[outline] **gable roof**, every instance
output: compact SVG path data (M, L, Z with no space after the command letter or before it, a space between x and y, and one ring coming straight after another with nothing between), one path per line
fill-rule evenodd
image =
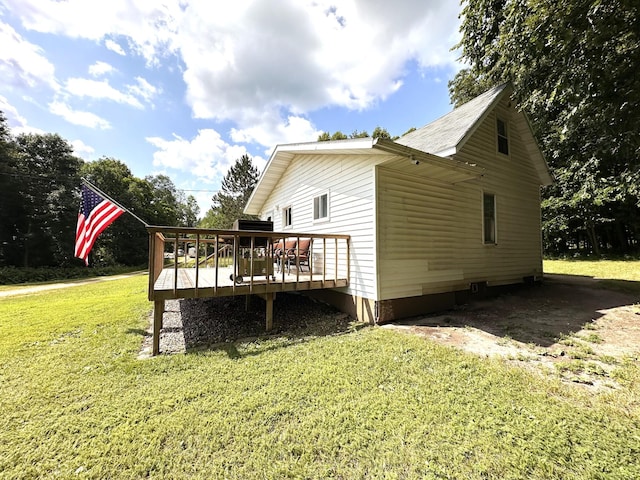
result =
M248 214L258 214L271 192L277 185L286 170L297 155L322 154L370 155L374 164L383 164L390 168L399 168L409 159L416 164L428 165L429 169L419 168L414 174L427 176L451 183L464 181L481 176L484 169L457 160L450 157L459 151L497 104L507 95L511 95L512 87L507 83L495 87L441 117L433 122L394 141L369 137L334 141L313 142L279 145L273 151L244 210ZM524 140L524 144L538 174L541 186L553 183L547 164L534 138L530 124L524 112L518 112L516 127Z
M509 82L492 88L427 125L411 132L396 140L397 143L436 155L446 157L452 156L460 151L479 126L504 97L512 95L513 89ZM548 165L533 135L533 131L528 118L524 112L518 111L516 117L515 127L523 139L525 148L530 157L537 172L541 185L549 185L553 182Z
M390 140L367 137L363 138L279 145L273 151L244 210L248 214L258 214L271 193L277 185L295 157L301 155L319 154L334 155L367 155L373 165L384 165L392 169L402 169L410 162L417 166L413 174L420 176L426 176L438 180L451 183L460 182L479 177L483 174L484 169L449 158L443 158L399 144Z
M491 89L423 127L413 131L396 140L396 142L410 147L441 156L449 156L459 151L481 122L490 112L495 105L511 90L506 83Z

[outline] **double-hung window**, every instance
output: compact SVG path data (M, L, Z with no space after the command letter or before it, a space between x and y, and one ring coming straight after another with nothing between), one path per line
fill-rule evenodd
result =
M509 145L507 125L506 121L502 119L498 118L496 128L497 126L497 146L498 152L505 155L509 155Z
M282 209L282 223L285 228L287 227L291 227L292 223L292 206L288 206Z
M483 240L484 244L496 244L496 202L495 195L487 193L483 193Z
M324 194L314 197L313 202L313 221L319 221L328 220L329 216L329 212L328 207L329 207L328 198L328 193L324 193Z

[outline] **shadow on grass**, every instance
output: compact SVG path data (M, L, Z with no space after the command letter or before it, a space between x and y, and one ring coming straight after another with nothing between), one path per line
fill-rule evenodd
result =
M151 333L143 329L135 328L128 328L125 332L129 334L138 335L144 337L150 337Z
M203 299L184 299L180 301L180 312L186 352L191 353L214 350L224 350L230 358L234 359L306 341L312 338L346 333L354 330L354 324L350 317L332 307L302 295L289 293L279 293L274 301L273 316L273 329L267 333L265 326L266 302L257 296L222 297ZM237 342L247 343L256 342L256 348L240 353L236 346ZM258 346L258 339L274 339L267 344Z
M515 286L496 296L473 301L446 312L397 322L403 325L435 327L473 327L499 337L508 338L524 343L548 347L554 344L560 339L586 328L604 315L603 311L613 308L636 304L640 302L640 282L613 280L595 280L591 277L568 275L545 274L544 282L530 286Z

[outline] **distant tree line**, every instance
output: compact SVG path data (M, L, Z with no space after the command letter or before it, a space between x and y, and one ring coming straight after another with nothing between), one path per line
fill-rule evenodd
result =
M463 4L460 48L468 68L461 70L449 84L452 101L461 104L494 85L509 81L514 85L516 102L528 115L540 146L551 168L555 183L543 190L542 210L544 248L547 254L562 255L577 253L600 254L637 254L640 249L640 77L640 30L638 26L640 3L623 0L596 1L588 0L467 0Z
M361 131L355 130L351 134L347 135L341 132L342 131L337 131L332 134L328 132L322 132L318 137L317 141L330 141L350 139L359 138L366 138L370 137L375 138L381 138L385 139L396 140L399 136L392 137L386 129L379 126L378 125L370 136L366 130Z
M51 266L67 267L84 265L82 261L74 258L75 231L80 201L80 184L83 177L150 224L196 226L199 210L195 198L177 190L170 178L164 175L147 176L143 179L137 178L123 162L107 156L92 162L86 162L73 155L73 147L58 134L23 134L12 136L4 115L0 110L0 266L34 267ZM144 226L126 213L100 235L89 258L91 266L122 265L141 265L147 262L148 236Z

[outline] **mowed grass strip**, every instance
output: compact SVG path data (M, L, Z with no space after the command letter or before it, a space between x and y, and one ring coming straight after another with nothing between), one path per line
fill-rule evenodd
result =
M544 273L575 275L590 276L599 279L623 280L640 282L640 260L615 261L611 260L544 260Z
M627 380L622 390L594 395L495 360L480 359L423 339L376 328L366 328L338 336L269 338L141 361L136 358L149 318L145 276L0 300L0 478L347 478L640 478L640 424L637 368L633 364L623 367Z

